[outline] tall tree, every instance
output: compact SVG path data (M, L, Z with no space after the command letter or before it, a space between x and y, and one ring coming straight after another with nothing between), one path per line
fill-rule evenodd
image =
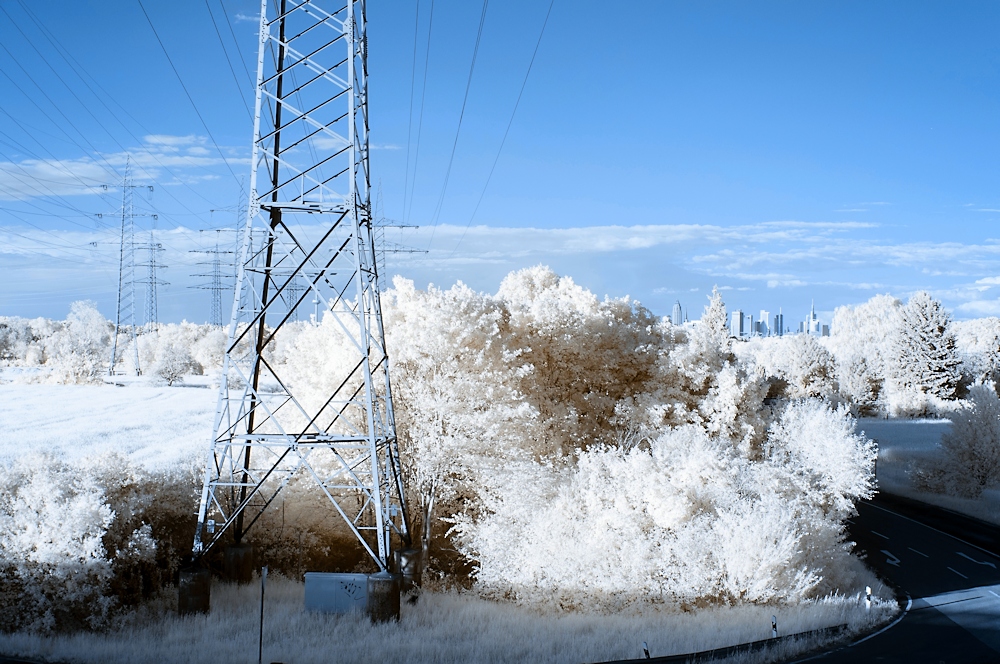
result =
M896 340L896 378L902 388L944 399L954 399L960 382L960 361L956 348L956 339L949 326L950 317L940 302L934 299L924 291L914 294L901 311L901 323Z

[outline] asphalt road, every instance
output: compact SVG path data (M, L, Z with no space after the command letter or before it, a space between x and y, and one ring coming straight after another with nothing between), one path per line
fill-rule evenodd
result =
M909 599L909 608L898 623L854 645L813 657L807 661L825 664L868 662L923 662L949 664L1000 662L1000 555L1000 529L941 510L888 496L858 505L859 515L851 522L851 534L871 567Z

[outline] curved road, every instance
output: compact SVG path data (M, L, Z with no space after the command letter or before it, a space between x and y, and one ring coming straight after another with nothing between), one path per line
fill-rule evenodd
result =
M803 660L825 664L866 662L956 664L1000 662L1000 555L1000 529L954 513L892 496L881 496L858 505L859 515L851 523L851 534L871 567L909 599L909 608L898 623L855 644Z

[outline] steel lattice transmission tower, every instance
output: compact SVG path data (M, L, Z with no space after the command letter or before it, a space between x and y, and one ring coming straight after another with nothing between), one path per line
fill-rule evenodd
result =
M275 4L262 0L249 206L238 262L238 275L213 436L208 457L193 552L197 559L230 533L237 544L291 480L308 482L357 540L382 572L389 566L393 533L409 544L379 296L379 277L375 259L370 194L365 0L278 0ZM273 363L271 349L300 307L310 307L316 299L324 321L341 335L346 361L321 368L333 387L318 395ZM265 241L254 240L254 230L265 229Z
M146 275L144 279L139 280L135 282L145 285L145 326L147 332L152 333L158 329L158 286L170 285L158 277L158 270L168 267L159 262L159 257L164 251L162 244L155 241L155 225L156 215L152 215L153 225L150 230L148 243L144 245L136 245L136 249L145 250L147 254L146 263L136 263L136 267L146 267Z
M135 375L140 375L140 368L136 338L135 303L135 215L133 199L133 190L135 186L132 182L130 158L127 157L122 186L119 275L114 339L112 345L112 354L109 366L109 375L116 375L125 344L131 342L133 368Z
M233 293L233 263L232 256L235 252L231 250L220 249L219 236L224 231L231 231L235 229L216 229L216 236L215 248L211 250L192 250L192 253L199 253L211 255L212 259L209 263L199 263L199 265L209 265L212 273L198 273L191 276L200 277L211 277L211 283L189 287L198 289L211 291L211 312L209 322L213 325L223 325L222 314L224 295ZM223 256L229 257L223 262ZM226 266L225 275L222 266Z

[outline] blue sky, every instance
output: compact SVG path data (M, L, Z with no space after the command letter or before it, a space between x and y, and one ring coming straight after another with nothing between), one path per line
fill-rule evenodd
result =
M549 3L494 0L489 6L453 168L438 216L434 214L455 135L481 9L481 3L436 0L427 55L431 0L419 0L416 78L413 65L416 2L372 2L369 11L373 174L381 185L386 217L422 226L391 238L429 253L389 255L388 272L443 286L460 280L491 292L509 270L545 262L601 295L631 295L662 315L677 298L697 317L713 284L721 286L731 308L782 310L792 319L804 316L812 299L822 313L887 291L902 298L922 288L940 297L958 318L1000 314L1000 165L1000 45L1000 6L995 3L895 2L635 2L625 10L605 3L556 1L506 143L477 214L472 216L504 135ZM8 278L0 298L0 315L63 317L73 299L92 298L111 316L116 280L113 218L96 214L114 212L126 152L136 164L137 182L155 186L136 199L164 247L160 312L165 320L208 318L208 293L194 289L206 255L190 251L215 246L214 228L232 225L249 154L257 3L241 0L143 3L186 88L182 88L136 0L119 3L4 3L0 23L0 236L0 267ZM418 158L416 138L421 98L424 111Z

